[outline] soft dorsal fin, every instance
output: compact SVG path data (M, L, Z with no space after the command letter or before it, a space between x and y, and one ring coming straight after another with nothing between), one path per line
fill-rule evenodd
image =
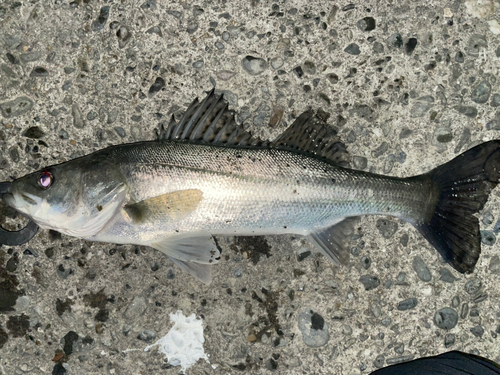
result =
M244 130L243 126L237 124L234 117L234 111L228 109L228 102L224 100L223 95L216 95L213 88L201 103L197 98L190 105L182 117L178 124L172 116L172 118L166 130L161 126L158 136L159 140L184 141L189 141L233 147L267 147L268 143L252 136L248 131Z
M337 135L337 130L328 126L322 121L314 115L312 110L308 110L299 116L290 127L287 128L284 133L271 143L271 147L285 150L310 153L316 156L327 159L332 162L338 165L347 165L348 161L348 154L344 144Z
M235 121L234 111L228 109L228 104L222 95L216 95L213 88L201 103L196 97L186 111L178 124L173 117L166 129L162 125L158 134L159 140L182 141L187 141L231 147L271 148L304 153L327 159L334 164L343 166L348 164L348 156L345 146L337 135L337 130L328 126L309 110L300 115L288 129L273 142L264 141L255 137Z

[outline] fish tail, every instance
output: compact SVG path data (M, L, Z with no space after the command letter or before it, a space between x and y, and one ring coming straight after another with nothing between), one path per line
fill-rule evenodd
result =
M500 180L500 140L494 140L476 146L463 153L447 163L436 168L425 175L426 178L430 178L436 188L439 197L433 214L426 222L416 224L417 228L423 235L455 269L462 273L469 273L473 271L481 252L481 246L479 220L473 215L483 208L488 199L490 193Z

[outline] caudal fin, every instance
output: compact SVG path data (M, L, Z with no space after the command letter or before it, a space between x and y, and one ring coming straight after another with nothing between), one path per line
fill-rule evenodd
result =
M481 144L465 152L449 162L436 168L427 174L440 190L440 196L434 214L428 222L416 225L417 228L423 235L455 269L462 273L468 273L473 271L481 252L479 221L474 215L483 208L492 190L499 183L500 173L500 141L496 140Z

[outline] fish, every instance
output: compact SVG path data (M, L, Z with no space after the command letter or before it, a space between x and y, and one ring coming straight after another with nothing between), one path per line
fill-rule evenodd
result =
M500 365L490 360L480 356L457 351L452 351L435 356L421 358L404 363L392 365L372 372L371 375L500 375Z
M458 272L472 273L481 253L479 222L474 215L482 209L500 179L500 140L494 140L477 145L446 163L420 175L402 178L371 173L349 168L349 155L335 128L327 125L311 110L304 112L275 140L267 141L254 136L235 121L235 114L223 97L213 90L202 100L195 99L177 123L174 116L168 125L157 129L158 139L108 147L88 155L42 169L13 181L2 201L42 227L91 241L149 246L164 253L179 267L202 282L211 283L212 266L220 261L220 250L213 236L246 236L292 234L305 236L319 252L335 265L347 264L349 258L349 244L362 215L385 215L410 222Z

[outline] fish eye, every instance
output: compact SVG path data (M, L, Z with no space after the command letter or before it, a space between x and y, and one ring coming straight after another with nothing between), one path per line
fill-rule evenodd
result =
M45 189L49 188L52 185L53 181L53 176L51 172L47 171L42 171L37 181L40 188Z

